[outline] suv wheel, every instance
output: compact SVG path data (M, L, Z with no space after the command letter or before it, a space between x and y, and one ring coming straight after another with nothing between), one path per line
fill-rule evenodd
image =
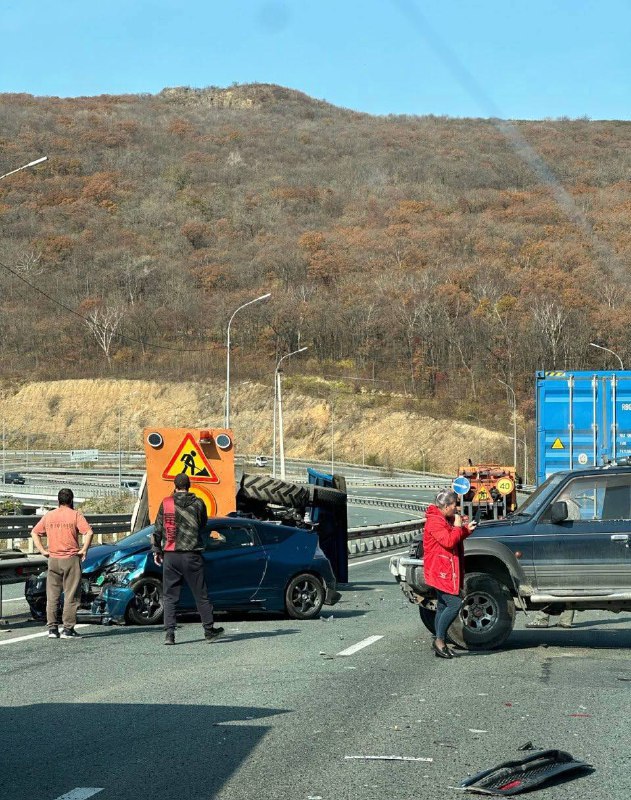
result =
M423 624L429 632L433 635L435 635L435 623L436 611L419 605L419 611L421 620Z
M485 573L473 573L465 577L464 588L464 598L460 613L449 629L448 634L450 639L461 648L472 650L497 648L507 639L513 629L515 617L515 608L513 598L508 588L502 583Z

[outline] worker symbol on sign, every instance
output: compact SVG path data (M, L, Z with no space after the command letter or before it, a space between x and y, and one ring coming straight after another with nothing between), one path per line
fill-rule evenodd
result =
M161 476L165 479L173 479L177 474L184 473L188 475L196 482L208 482L218 484L219 480L212 467L200 447L191 434L187 433Z
M181 472L186 473L189 471L191 476L195 476L196 474L200 477L209 475L208 470L204 467L198 467L195 460L197 454L194 450L189 453L184 453L181 455L179 460L184 464Z

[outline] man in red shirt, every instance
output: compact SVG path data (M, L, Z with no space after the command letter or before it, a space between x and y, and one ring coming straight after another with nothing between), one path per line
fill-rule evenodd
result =
M61 639L81 638L75 630L78 604L80 600L81 564L85 557L93 536L92 530L82 513L73 509L73 493L71 489L63 488L58 493L59 508L51 511L44 515L32 530L32 537L36 547L42 555L49 558L47 580L47 608L48 638L60 638L57 622L57 609L61 592L64 591L63 624ZM78 534L84 535L83 546L79 547ZM47 537L47 549L41 542L41 535Z

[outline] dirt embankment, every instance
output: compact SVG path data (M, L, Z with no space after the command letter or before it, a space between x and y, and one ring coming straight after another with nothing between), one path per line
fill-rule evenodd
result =
M141 449L143 428L151 426L186 426L223 427L224 387L198 383L177 383L122 380L71 380L30 383L18 388L4 388L0 405L7 448L52 449L119 449ZM286 456L330 461L332 448L334 460L453 473L465 460L507 462L512 450L510 436L471 424L425 416L417 412L398 409L396 398L366 394L332 393L329 398L316 397L288 388L283 391L283 408ZM272 453L273 395L271 387L258 384L243 383L234 385L231 394L231 422L238 451L242 453Z

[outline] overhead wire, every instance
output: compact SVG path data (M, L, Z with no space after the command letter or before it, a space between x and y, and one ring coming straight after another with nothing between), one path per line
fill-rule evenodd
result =
M46 298L55 305L63 309L69 313L80 319L89 326L92 324L91 320L69 306L60 301L29 281L17 271L0 261L0 267L21 281L33 290ZM147 342L131 337L117 331L116 337L125 341L140 345L146 348L152 348L182 353L205 352L213 352L216 348L187 348L185 349L173 347L152 342Z

